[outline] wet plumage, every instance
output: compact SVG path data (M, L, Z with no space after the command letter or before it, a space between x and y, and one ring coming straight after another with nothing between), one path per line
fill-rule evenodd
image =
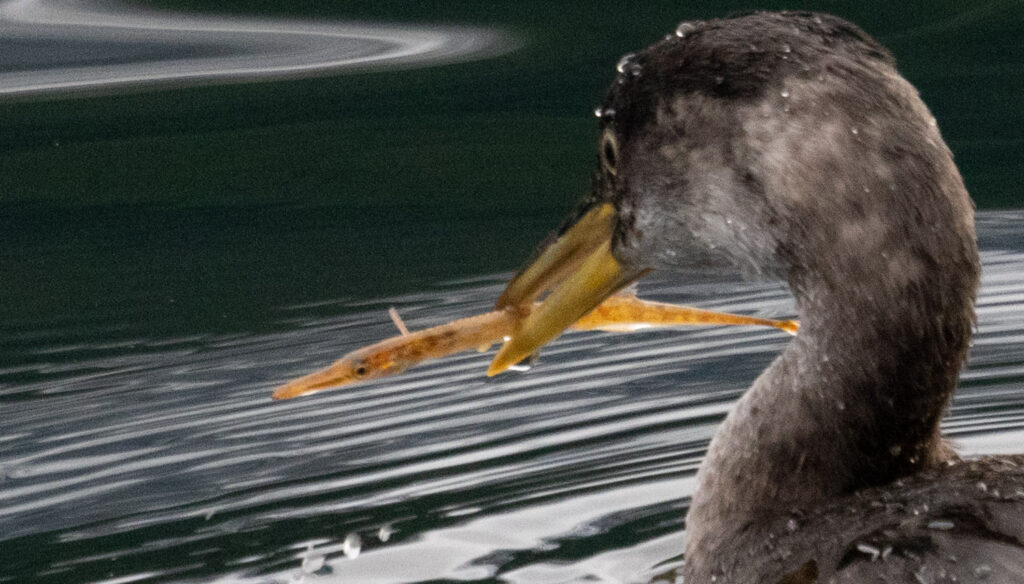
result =
M553 292L495 359L495 372L556 336L569 318L649 270L736 269L748 275L783 279L794 294L802 327L799 335L749 389L717 431L698 475L698 488L687 518L686 581L742 583L1024 581L1024 456L961 461L940 436L939 423L953 393L970 342L980 269L970 198L933 117L882 46L852 24L830 15L791 12L754 14L693 24L624 60L601 109L601 138L593 192L539 261L546 266L574 266L561 284L544 274L517 278L511 303L553 286ZM609 205L615 217L606 233L582 235L578 219ZM598 242L583 253L572 245L575 241Z

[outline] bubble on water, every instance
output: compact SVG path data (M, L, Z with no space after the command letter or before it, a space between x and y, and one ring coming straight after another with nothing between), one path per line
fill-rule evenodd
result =
M303 574L311 574L321 569L325 565L326 557L321 553L314 550L312 542L307 547L305 555L304 555L301 567Z
M362 540L358 533L353 532L346 537L343 543L342 550L345 556L351 559L357 558L361 551L362 545Z

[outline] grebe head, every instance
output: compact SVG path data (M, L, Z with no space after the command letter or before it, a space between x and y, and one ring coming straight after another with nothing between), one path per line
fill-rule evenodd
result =
M553 293L544 319L561 313L557 323L546 319L542 331L529 328L499 355L492 372L541 345L604 296L650 269L736 268L748 275L778 277L790 283L812 335L823 318L833 319L836 304L882 308L860 314L881 326L907 305L907 296L920 286L938 287L971 301L979 274L971 202L935 121L913 87L899 75L889 52L854 25L833 16L809 13L756 13L731 19L688 23L678 33L623 59L599 114L601 132L593 190L579 211L534 265L515 278L499 305L517 304L536 296L570 272L575 293ZM586 273L578 273L586 258L607 238L609 256L593 259ZM580 303L580 286L592 292ZM601 214L611 217L600 224L594 219Z

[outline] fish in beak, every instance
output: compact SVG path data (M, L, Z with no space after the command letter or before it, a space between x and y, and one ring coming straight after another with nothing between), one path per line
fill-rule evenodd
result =
M512 279L499 299L497 309L516 308L527 314L520 326L498 352L487 371L489 377L504 371L535 352L541 347L556 338L568 327L595 308L604 300L645 274L646 270L631 269L622 265L612 254L611 247L616 220L615 207L608 203L601 203L594 206L544 250L536 260ZM548 290L552 291L538 306L531 309L531 303Z

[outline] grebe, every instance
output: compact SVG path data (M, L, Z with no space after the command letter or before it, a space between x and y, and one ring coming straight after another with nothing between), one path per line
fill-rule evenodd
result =
M936 582L1024 582L1024 455L961 461L940 436L940 419L953 394L971 337L980 268L971 201L935 121L913 87L898 72L888 51L856 26L830 15L798 12L760 13L681 25L673 35L619 61L619 72L598 112L602 132L592 193L554 240L509 285L498 306L523 306L553 289L494 359L492 375L534 352L603 299L648 271L727 266L751 275L784 279L794 295L802 329L738 402L716 432L698 474L698 486L688 513L684 576L687 583Z

